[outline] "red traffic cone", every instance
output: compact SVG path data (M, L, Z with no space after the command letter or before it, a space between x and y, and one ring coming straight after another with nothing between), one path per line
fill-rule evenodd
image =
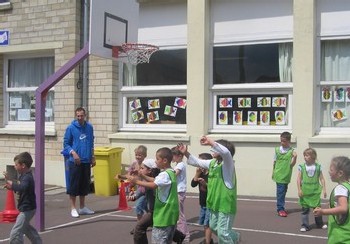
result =
M2 213L2 222L15 222L17 217L19 213L20 212L16 209L15 202L14 194L12 190L7 190L7 196L5 208L3 212Z
M117 209L118 210L128 210L132 208L128 207L126 196L126 192L128 192L129 184L129 182L127 182L121 181L121 185L119 189L119 205Z

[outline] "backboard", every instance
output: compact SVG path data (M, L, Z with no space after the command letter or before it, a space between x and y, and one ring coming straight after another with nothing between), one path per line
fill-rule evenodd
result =
M90 0L90 21L89 44L89 54L105 58L112 59L112 46L120 46L125 43L137 42L138 37L139 11L139 4L134 0Z

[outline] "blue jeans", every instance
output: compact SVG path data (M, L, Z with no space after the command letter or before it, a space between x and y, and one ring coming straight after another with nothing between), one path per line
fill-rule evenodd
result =
M285 198L288 188L288 184L280 183L276 183L276 189L277 207L277 212L286 210L285 209Z

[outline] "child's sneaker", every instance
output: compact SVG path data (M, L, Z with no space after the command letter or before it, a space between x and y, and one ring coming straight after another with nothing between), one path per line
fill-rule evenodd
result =
M328 227L325 223L322 227L322 229L327 229Z
M76 209L71 209L71 216L74 218L78 218L79 216L79 215Z
M279 210L281 211L278 211L278 216L283 217L287 217L287 212L283 210Z
M303 226L300 230L301 232L305 232L311 230L307 227L305 227Z

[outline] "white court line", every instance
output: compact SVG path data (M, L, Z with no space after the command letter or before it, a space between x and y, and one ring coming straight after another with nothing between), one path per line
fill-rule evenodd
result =
M116 214L123 211L113 211L108 213L97 215L82 219L51 227L48 228L44 231L39 234L43 234L51 232L55 230L56 229L87 221L105 216L111 216L116 217L129 218L136 219L136 216L120 215ZM233 229L243 231L261 233L290 236L301 237L320 239L327 239L327 237L308 235L299 234L282 232L270 231L254 229L237 228L233 228ZM275 200L261 199L260 199L238 198L238 201L243 201L264 202L275 202ZM200 226L200 225L196 223L186 222L190 225L196 226ZM9 241L9 238L5 239L0 240L0 243ZM188 198L198 198L198 196L188 196ZM285 202L293 203L297 203L297 201L287 201Z

